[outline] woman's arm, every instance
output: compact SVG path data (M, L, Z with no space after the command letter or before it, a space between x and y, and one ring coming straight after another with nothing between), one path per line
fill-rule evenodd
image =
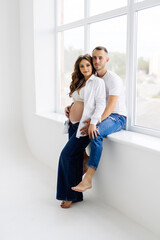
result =
M108 98L108 104L103 113L101 119L101 121L105 120L113 111L115 109L117 101L119 96L110 95ZM83 136L87 131L88 133L88 131L90 124L90 120L87 120L83 122L87 124L81 129L81 132ZM99 121L98 123L100 123ZM98 131L97 132L98 134Z
M106 98L105 85L103 80L98 78L95 83L95 99L96 103L95 110L92 116L91 115L91 119L88 130L89 138L93 137L92 138L94 139L99 133L97 129L96 124L101 121L101 117L103 113L106 106Z
M69 117L69 115L71 107L72 106L74 102L70 105L65 107L65 115L68 119Z
M90 124L94 124L95 125L99 122L101 121L101 117L105 109L106 105L106 96L105 85L103 79L98 78L98 79L93 80L95 81L94 91L95 91L94 95L95 101L95 109L93 115L92 113Z

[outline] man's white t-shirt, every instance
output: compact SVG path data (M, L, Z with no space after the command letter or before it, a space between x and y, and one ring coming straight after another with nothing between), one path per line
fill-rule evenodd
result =
M114 95L119 96L117 102L116 106L113 112L114 113L116 113L125 116L127 115L126 102L125 93L122 79L115 73L111 71L107 70L106 74L102 77L105 83L106 91L106 97L107 101L106 102L108 106L108 96L110 95Z

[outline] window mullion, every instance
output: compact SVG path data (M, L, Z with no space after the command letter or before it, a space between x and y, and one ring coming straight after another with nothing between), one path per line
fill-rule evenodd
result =
M143 10L147 8L158 6L160 3L160 1L158 0L148 0L144 1L138 2L134 4L134 9L135 11L142 10Z
M84 52L87 53L89 52L89 41L90 43L89 38L89 26L87 22L87 18L89 17L89 4L90 4L89 0L84 0Z
M135 19L134 8L134 4L132 0L128 0L128 5L127 24L127 49L126 66L127 64L126 70L127 68L126 75L126 93L127 109L128 113L127 124L127 129L128 131L133 123L133 121L135 114L134 110L135 88L135 50L136 46L135 29Z
M58 18L57 14L58 12L58 0L55 0L55 10L54 14L55 28L55 50L54 48L55 54L54 53L55 59L54 58L55 67L55 88L54 92L55 100L54 98L55 102L55 111L58 112L60 104L59 101L59 96L58 98L59 94L58 93L60 92L60 88L58 78L57 64L58 58L58 48L57 50L58 42L58 30L57 32Z

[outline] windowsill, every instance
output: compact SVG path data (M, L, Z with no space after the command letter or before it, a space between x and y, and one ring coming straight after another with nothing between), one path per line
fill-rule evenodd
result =
M134 145L138 147L142 147L146 149L146 150L150 150L155 151L160 153L160 138L147 135L130 131L124 130L119 131L121 132L117 132L110 135L107 137L112 141L118 142L120 143L124 143L128 145Z
M147 150L155 151L160 153L160 138L155 137L143 134L130 131L122 130L119 132L117 132L112 134L107 137L110 141L112 141L120 143L124 143L128 145L133 145L140 148L144 148ZM55 113L36 113L37 116L52 120L64 124L66 118L63 114Z
M57 122L63 123L63 125L66 119L65 115L59 113L49 112L44 112L42 113L36 113L36 115L47 119L53 120Z

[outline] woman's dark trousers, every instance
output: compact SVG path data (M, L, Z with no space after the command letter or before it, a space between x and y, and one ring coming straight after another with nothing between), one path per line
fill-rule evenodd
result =
M79 123L73 124L70 121L69 126L69 139L62 151L59 160L58 172L57 187L57 194L56 198L59 200L72 201L72 202L81 201L83 200L83 194L72 190L71 187L78 185L82 180L83 170L83 154L84 150L89 143L89 141L90 141L88 136L77 138L76 137L77 130Z

